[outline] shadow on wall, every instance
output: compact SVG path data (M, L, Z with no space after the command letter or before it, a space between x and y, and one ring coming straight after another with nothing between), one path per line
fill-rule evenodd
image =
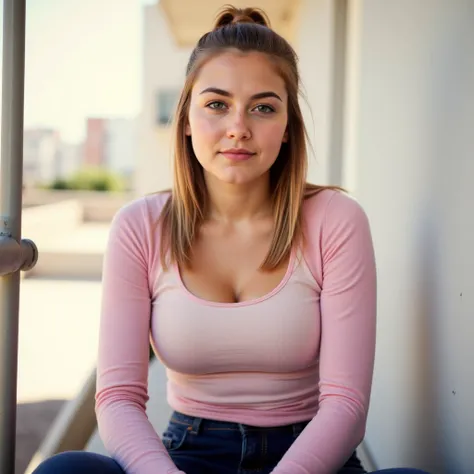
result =
M445 469L442 453L439 432L440 423L439 414L440 409L436 395L439 384L439 367L437 363L438 353L438 332L437 322L439 315L435 297L439 292L439 271L437 257L440 253L439 235L436 228L436 223L431 206L421 211L423 218L419 220L418 245L418 251L419 261L416 267L419 271L417 278L417 298L414 302L415 311L417 315L417 342L419 347L416 372L419 382L416 386L418 390L417 399L424 401L418 404L418 409L416 413L417 420L413 425L417 429L412 435L414 440L412 457L417 459L417 449L426 454L422 466L434 474L450 472Z

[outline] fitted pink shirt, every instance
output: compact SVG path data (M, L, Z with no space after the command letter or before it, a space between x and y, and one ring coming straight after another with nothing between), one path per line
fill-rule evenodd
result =
M303 215L306 244L303 250L293 249L285 277L275 289L263 297L239 303L217 303L201 299L186 290L176 265L164 273L159 258L160 231L156 224L168 194L157 194L136 200L119 211L112 224L103 273L103 297L97 381L96 410L100 435L108 451L129 474L173 474L179 472L146 415L149 342L150 337L157 355L167 368L169 405L187 415L265 427L284 425L306 420L311 421L274 469L274 474L332 474L340 468L363 439L371 389L375 344L376 306L376 276L373 246L367 217L358 203L343 193L326 190L304 202Z

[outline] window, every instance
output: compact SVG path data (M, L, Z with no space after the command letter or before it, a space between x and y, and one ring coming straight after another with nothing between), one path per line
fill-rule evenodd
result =
M157 92L157 115L156 119L159 126L166 126L170 124L173 118L178 99L178 90L162 90Z

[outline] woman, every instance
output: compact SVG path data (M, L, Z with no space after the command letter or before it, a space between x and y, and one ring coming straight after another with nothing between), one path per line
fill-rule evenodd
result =
M251 8L240 10L229 6L219 16L214 30L203 36L192 53L176 115L174 182L173 190L136 200L118 212L112 225L103 273L103 298L96 403L99 432L111 458L82 452L61 454L40 465L35 474L55 473L200 474L233 474L249 472L284 474L357 474L365 472L354 452L364 436L371 387L375 345L376 277L373 248L367 217L359 205L339 190L306 184L307 160L304 125L298 101L299 79L294 51L286 41L269 28L265 13ZM146 417L149 337L156 354L168 369L168 401L175 411L161 440ZM408 469L379 472L415 473Z

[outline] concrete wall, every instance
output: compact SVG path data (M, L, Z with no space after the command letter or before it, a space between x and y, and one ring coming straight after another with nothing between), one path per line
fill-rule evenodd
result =
M34 206L40 206L74 200L80 203L82 215L82 219L87 222L110 222L114 215L121 207L134 198L133 193L115 193L88 191L73 191L51 190L45 190L33 188L28 188L24 190L23 201L23 207L28 208Z
M373 455L380 467L407 465L424 468L435 474L471 474L474 466L474 347L471 340L474 330L474 202L472 195L474 172L474 2L467 0L414 2L410 0L353 0L351 18L346 149L345 158L345 181L358 197L368 212L372 225L379 271L379 322L375 379L367 439Z
M102 273L103 254L105 250L108 237L109 224L113 216L118 210L119 201L95 200L95 206L91 198L88 202L77 198L57 201L51 200L47 203L38 204L23 209L22 216L22 237L34 240L39 252L39 257L36 266L30 271L21 273L22 277L37 276L53 278L100 278Z
M78 200L71 199L58 202L24 209L22 213L22 237L32 240L40 247L43 243L62 238L66 238L83 222L83 208L81 204Z
M158 126L157 121L158 111L156 105L158 91L167 89L179 91L184 81L186 64L190 54L189 50L178 48L171 36L165 17L159 5L148 5L144 9L144 42L142 114L139 119L138 137L139 141L139 153L135 176L135 188L138 195L140 195L171 187L171 137L170 128L166 126Z

